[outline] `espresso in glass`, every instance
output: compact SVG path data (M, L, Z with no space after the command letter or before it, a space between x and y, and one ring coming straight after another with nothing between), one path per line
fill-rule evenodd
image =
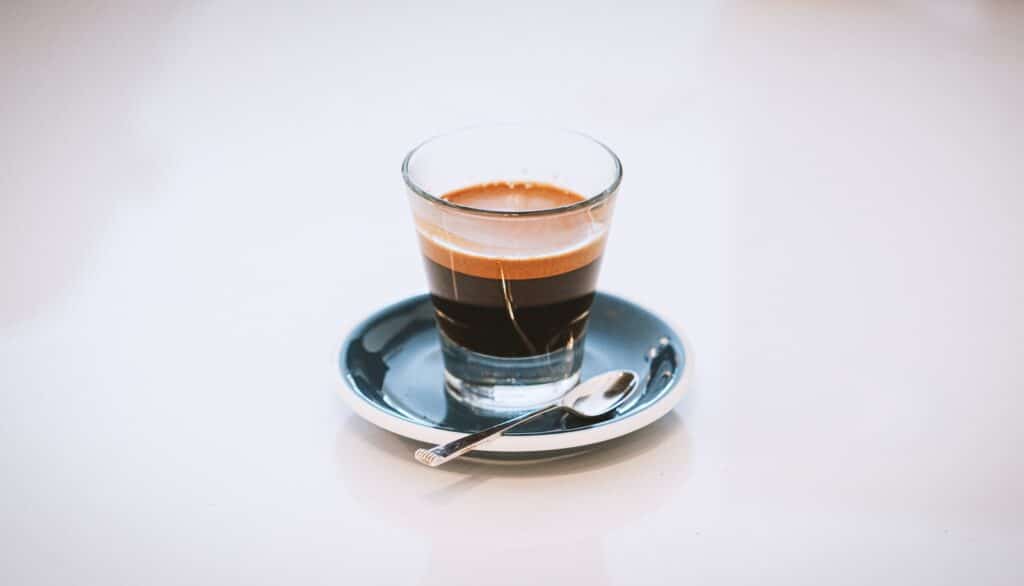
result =
M440 329L447 338L473 352L500 357L525 357L546 354L573 344L583 338L588 314L593 299L604 238L587 238L585 216L568 219L560 226L531 231L526 225L520 234L509 234L514 238L543 240L546 230L556 229L581 231L581 241L577 247L541 256L505 258L468 253L426 236L420 236L427 275ZM443 195L444 200L482 209L519 212L555 208L580 202L586 199L574 192L548 184L504 182L474 185Z
M516 411L548 403L577 383L584 354L585 333L621 170L618 160L603 144L573 131L503 126L468 130L428 141L410 153L403 167L435 312L445 366L444 381L451 395L475 408L490 411ZM450 165L445 173L436 171Z

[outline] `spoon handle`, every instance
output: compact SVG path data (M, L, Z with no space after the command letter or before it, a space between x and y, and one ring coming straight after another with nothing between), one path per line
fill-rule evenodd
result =
M561 404L553 404L519 416L491 427L435 447L430 449L417 449L415 453L416 460L431 467L437 467L498 437L505 432L521 424L547 413L561 408Z

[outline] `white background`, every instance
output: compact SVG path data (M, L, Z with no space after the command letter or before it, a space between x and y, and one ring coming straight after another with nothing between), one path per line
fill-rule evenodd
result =
M219 584L1022 584L1024 540L1024 261L1024 6L1018 2L588 2L255 4L251 2L67 4L4 2L0 17L0 580L4 585ZM419 139L456 127L495 119L550 122L591 132L620 153L625 176L601 286L640 302L681 326L697 349L697 379L684 403L661 422L594 455L533 467L488 467L459 463L434 471L412 461L410 444L361 422L341 404L336 355L348 327L377 307L423 290L423 276L399 174L400 159Z

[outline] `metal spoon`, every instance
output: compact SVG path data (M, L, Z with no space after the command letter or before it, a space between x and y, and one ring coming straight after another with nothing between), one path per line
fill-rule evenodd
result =
M593 377L568 391L555 403L445 444L429 449L417 449L414 457L420 462L432 467L436 467L460 456L498 437L512 428L550 412L563 409L580 417L591 418L603 415L618 407L636 386L639 378L632 370L610 371Z

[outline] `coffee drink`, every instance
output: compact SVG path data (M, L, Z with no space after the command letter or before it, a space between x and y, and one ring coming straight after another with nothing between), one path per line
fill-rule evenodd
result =
M460 346L476 353L499 357L525 357L542 355L581 343L594 293L607 230L595 229L591 217L585 212L560 214L541 223L512 218L490 227L487 233L477 236L463 228L457 235L443 226L419 224L418 228L430 289L442 335ZM443 195L443 200L460 206L502 212L528 212L561 208L584 201L584 196L547 183L491 182L462 188ZM517 243L529 242L538 249L551 244L543 254L533 256L517 253Z

